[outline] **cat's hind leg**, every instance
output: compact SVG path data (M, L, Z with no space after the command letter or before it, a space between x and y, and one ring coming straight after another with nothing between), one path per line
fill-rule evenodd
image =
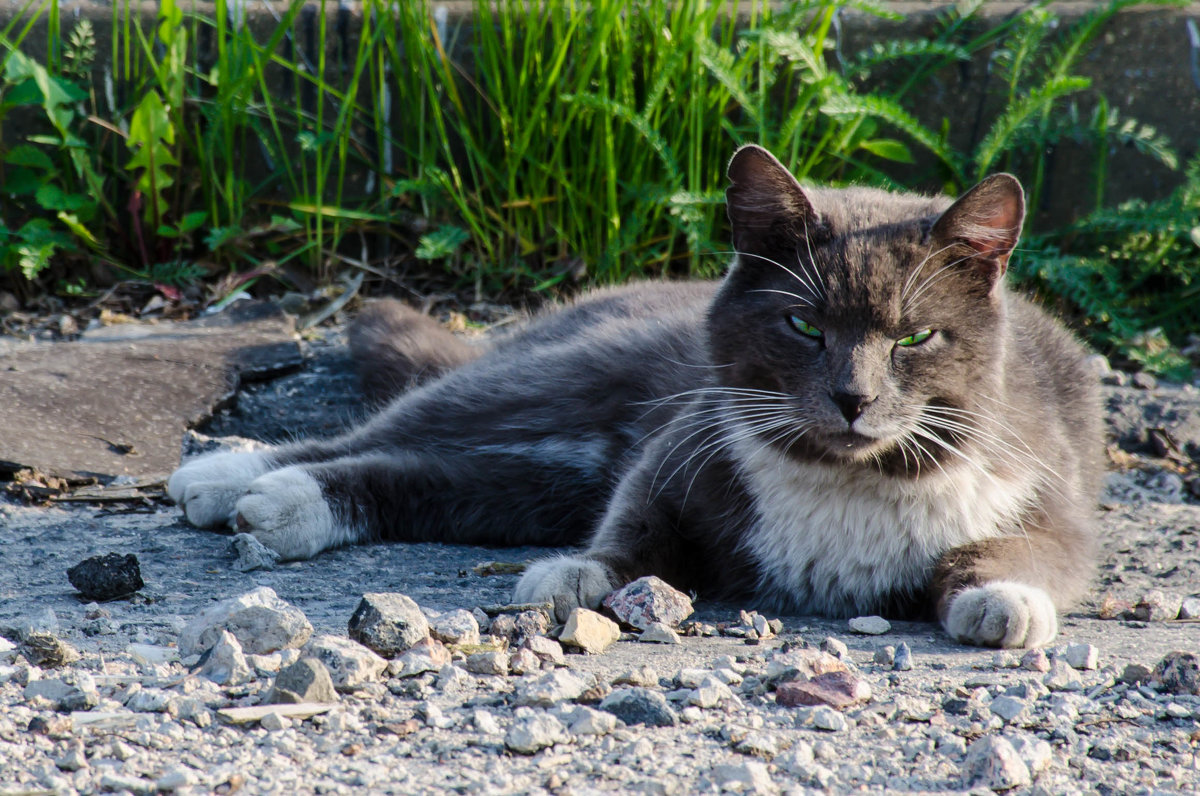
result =
M167 486L168 496L183 509L188 521L197 527L210 528L233 524L236 504L251 483L275 466L268 451L214 453L196 458L184 464L170 476Z

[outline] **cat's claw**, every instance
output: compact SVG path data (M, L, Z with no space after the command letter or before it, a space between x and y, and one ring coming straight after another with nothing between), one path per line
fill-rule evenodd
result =
M251 533L262 544L278 553L282 560L308 559L323 551L354 540L352 532L337 521L324 497L319 483L301 467L293 466L270 472L254 480L236 503L235 514L235 527L241 532Z
M264 452L225 452L202 456L182 466L169 477L166 492L184 511L188 521L195 526L207 528L231 525L235 516L235 505L252 481L268 471L271 465Z
M956 596L950 606L945 622L946 631L960 641L983 646L1010 648L1042 646L1052 640L1057 632L1057 612L1051 597L1044 589L1016 582L999 581L966 589Z
M615 576L607 566L595 560L581 557L563 556L536 562L527 569L514 590L513 600L517 603L556 602L556 608L565 602L591 609L598 608L601 602L617 585Z

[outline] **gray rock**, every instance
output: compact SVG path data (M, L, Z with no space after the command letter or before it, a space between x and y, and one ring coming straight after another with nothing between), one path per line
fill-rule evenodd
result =
M849 650L845 643L833 636L828 636L821 642L820 647L821 650L839 659L846 659L849 654Z
M733 745L736 752L770 760L779 755L780 743L777 737L768 733L751 731Z
M893 669L897 671L910 671L913 667L912 653L907 642L901 642L896 649Z
M505 675L509 673L510 659L507 653L497 650L492 650L472 654L467 657L464 663L466 670L477 674L496 675Z
M124 700L124 704L130 711L145 713L162 713L167 711L171 703L171 693L158 688L143 688L135 691Z
M1006 722L1011 722L1026 710L1027 706L1026 702L1013 696L1001 695L992 700L989 706L990 711L994 714L998 716Z
M890 667L895 664L896 656L896 648L891 645L886 645L876 650L873 656L873 662L885 666Z
M1134 387L1144 390L1153 390L1157 388L1158 384L1157 379L1150 373L1144 371L1140 371L1133 374L1131 382Z
M263 703L274 704L288 704L305 702L326 703L337 702L339 698L328 669L322 661L315 657L304 657L280 671L271 690L264 699Z
M388 665L387 661L364 646L347 638L330 635L320 635L311 639L302 650L302 656L318 658L327 668L336 690L343 692L356 691L366 684L376 680Z
M23 695L26 700L41 698L51 703L55 710L65 712L88 710L97 705L99 696L93 683L90 689L80 688L76 683L68 683L63 679L51 678L30 681L24 688Z
M560 721L547 713L530 711L524 715L520 715L513 721L505 735L504 741L506 748L521 754L532 754L555 744L568 742L570 737Z
M262 544L259 540L249 533L238 533L231 540L230 547L236 558L232 565L233 569L244 572L263 570L273 570L279 562L280 557L278 553Z
M675 726L679 720L678 716L661 693L638 687L614 691L600 703L599 708L615 716L627 725L642 724L648 726Z
M557 669L529 682L522 683L516 690L514 704L521 706L552 707L562 702L576 699L595 684L594 677L565 669Z
M439 691L448 694L462 692L472 688L477 681L467 671L453 664L445 664L439 672L436 682L436 686Z
M467 645L480 644L480 629L478 621L472 613L462 609L457 609L443 614L431 623L430 630L433 637L446 644Z
M312 636L312 626L300 610L279 598L271 587L261 587L237 597L224 600L209 607L185 626L179 638L179 650L182 657L201 654L215 644L224 630L232 633L245 653L264 654L282 649L302 647Z
M1171 694L1182 695L1200 695L1200 656L1189 652L1176 651L1167 654L1156 666L1153 679L1163 690Z
M654 623L661 623L674 628L694 612L691 599L656 576L644 576L611 593L602 602L621 622L645 631Z
M1044 650L1040 648L1033 648L1024 653L1020 661L1020 668L1024 670L1040 672L1042 673L1049 672L1051 667L1049 659Z
M1141 621L1161 622L1175 620L1179 615L1182 608L1183 599L1180 595L1156 589L1146 592L1134 606L1133 611L1136 618Z
M561 644L557 641L542 635L537 635L526 638L520 646L534 653L541 660L557 665L563 665L565 661L565 655Z
M202 654L198 671L200 675L220 685L233 686L248 682L253 679L254 673L247 661L241 645L236 636L227 630L218 629L215 643Z
M427 620L417 604L406 595L394 593L365 593L347 624L350 638L382 656L389 658L402 654L420 641L430 636L430 628Z
M881 635L889 632L891 628L890 622L878 616L864 616L850 619L848 623L850 631L860 634L867 635Z
M995 790L1006 790L1031 784L1032 778L1029 769L1008 740L1000 736L986 735L977 740L969 747L962 771L964 784L969 787L983 786Z
M659 681L659 677L657 673L653 668L643 665L643 666L623 672L616 677L613 681L613 685L629 685L645 687L652 687L657 685Z

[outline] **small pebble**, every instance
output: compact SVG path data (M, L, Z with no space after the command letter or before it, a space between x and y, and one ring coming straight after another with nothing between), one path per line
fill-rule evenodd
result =
M878 616L865 616L850 619L848 623L850 630L858 634L871 635L881 635L889 632L891 628L890 622Z
M902 642L896 647L893 669L897 671L910 671L913 667L912 653L907 642Z

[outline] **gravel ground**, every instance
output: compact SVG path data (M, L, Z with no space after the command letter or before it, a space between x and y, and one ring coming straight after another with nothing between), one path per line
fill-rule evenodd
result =
M1200 678L1200 624L1189 618L1200 610L1200 504L1195 461L1200 450L1200 399L1192 387L1108 387L1114 465L1099 517L1103 548L1093 595L1065 617L1056 646L1028 656L958 646L931 624L895 622L881 635L856 634L844 620L744 615L741 606L699 602L678 643L648 643L629 631L599 654L563 654L543 637L518 654L522 638L555 634L533 614L476 612L474 621L452 612L504 604L517 576L494 562L520 563L545 553L534 548L494 549L421 544L356 547L269 569L238 571L230 537L187 527L175 508L156 499L36 505L0 498L0 793L293 793L297 792L660 793L1010 790L1017 793L1192 793L1200 791ZM354 387L336 334L308 341L308 366L289 377L247 387L236 407L217 416L204 433L269 439L332 431L356 415ZM402 593L416 602L446 643L427 641L386 663L346 636L364 593ZM91 603L69 584L65 571L89 556L136 554L145 586L130 597ZM316 655L339 692L307 691L318 706L273 705L246 718L298 659ZM260 610L249 624L211 618L206 608L268 586L283 603ZM801 707L786 706L811 668L844 671ZM206 621L231 629L205 657L196 656L196 635ZM295 616L281 641L263 623L285 613L283 602L304 613L311 632ZM482 638L446 633L482 618Z

